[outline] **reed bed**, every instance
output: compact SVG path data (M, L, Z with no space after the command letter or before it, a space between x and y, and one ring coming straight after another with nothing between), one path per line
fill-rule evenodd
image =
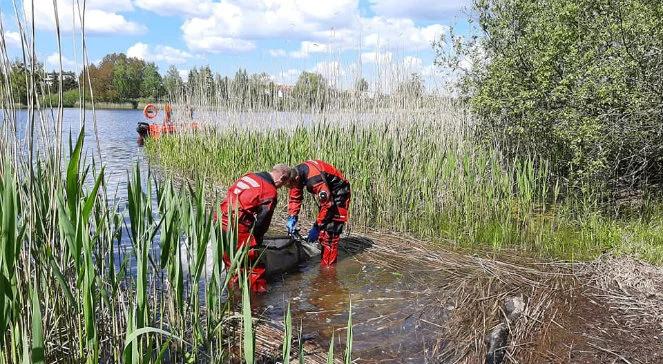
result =
M146 148L149 156L163 169L186 179L201 177L216 185L228 185L234 177L250 170L266 169L277 162L295 164L308 159L323 159L342 169L352 183L351 228L361 230L368 228L411 233L417 237L471 249L517 249L541 256L573 260L591 259L607 251L635 255L656 263L663 261L661 233L663 226L659 213L643 213L624 218L615 218L605 213L598 194L576 198L565 189L564 182L553 177L545 160L529 155L513 160L505 160L498 147L476 141L471 117L462 104L440 98L436 104L408 109L377 108L370 112L349 109L309 113L245 112L223 110L202 115L204 130L197 133L182 133L148 141Z
M250 297L245 276L240 275L240 290L230 289L229 281L245 264L246 251L231 249L232 233L224 234L214 217L219 201L207 201L204 183L195 181L176 187L169 181L156 181L148 170L141 171L138 164L127 175L126 188L116 197L109 194L97 130L89 79L83 79L78 93L93 106L92 119L80 108L80 130L67 138L63 133L62 84L47 106L41 103L49 92L40 75L34 35L34 19L16 10L16 23L20 36L25 79L15 80L5 76L0 79L0 101L2 105L0 124L0 363L119 362L132 363L255 362L262 347L256 345ZM82 60L82 73L86 74L87 56L84 7L75 6L73 17L83 25L72 36L81 45L76 59ZM19 85L28 90L25 125L20 125L11 90ZM0 66L6 76L10 60L4 39L4 23L8 18L0 17ZM85 130L92 130L96 145L85 147L84 142ZM219 258L225 251L230 253L232 265L224 268ZM55 35L60 46L58 15L58 4L53 3L56 22ZM295 343L283 342L283 353L295 352ZM209 253L213 264L209 276L204 268ZM293 328L290 322L285 330L292 332Z

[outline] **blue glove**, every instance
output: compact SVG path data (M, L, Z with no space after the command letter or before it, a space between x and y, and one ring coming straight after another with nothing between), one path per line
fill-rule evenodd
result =
M319 234L320 233L319 228L317 225L318 224L314 224L308 233L307 240L310 242L314 242L318 240Z
M296 225L298 220L298 216L296 215L292 216L289 216L288 220L287 221L286 226L288 234L293 234L295 231Z

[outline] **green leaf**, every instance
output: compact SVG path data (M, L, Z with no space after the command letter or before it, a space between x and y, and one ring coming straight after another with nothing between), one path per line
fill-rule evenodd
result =
M243 287L242 310L243 336L243 345L245 362L248 364L254 364L254 349L255 339L253 334L252 321L252 315L251 311L248 279L245 272L244 277Z
M50 254L50 263L51 267L56 279L60 286L67 300L70 307L78 307L74 300L74 298L66 281L66 280L59 267L52 256Z
M151 334L149 333L159 334L178 341L184 342L184 340L177 336L171 333L161 329L153 327L144 327L139 329L135 330L128 335L125 340L124 348L125 352L129 346L140 336L144 334Z
M332 335L330 341L330 342L327 359L327 364L334 364L334 331L332 331Z
M289 301L287 308L286 314L284 318L284 328L283 349L282 354L283 363L290 363L290 354L292 339L292 322L291 315L290 302Z
M352 318L352 305L350 301L349 306L349 312L347 326L346 343L345 358L344 363L348 364L352 363L352 345L353 341Z
M42 318L39 299L38 297L36 284L33 290L31 288L32 302L32 346L31 359L33 364L40 363L44 363L45 355Z
M84 206L82 215L84 220L87 221L89 218L97 196L98 190L103 179L104 175L104 168L103 166L98 176L92 191L86 200Z
M83 145L84 136L85 132L83 127L80 132L75 147L71 153L67 169L66 180L66 189L67 202L71 216L75 216L79 195L80 189L79 172L80 158Z

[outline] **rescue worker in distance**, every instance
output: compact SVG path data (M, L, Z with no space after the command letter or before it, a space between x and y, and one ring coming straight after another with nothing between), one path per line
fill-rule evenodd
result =
M222 215L221 219L224 236L229 236L228 232L234 223L237 223L237 230L234 235L236 240L230 243L237 249L247 244L249 245L248 258L249 266L253 266L260 253L255 248L261 244L264 236L270 225L277 200L277 189L288 184L290 179L294 176L294 170L286 165L278 164L269 172L247 173L238 180L228 189L226 197L221 204ZM265 277L265 267L259 264L250 271L249 282L252 291L260 293L267 291L267 283ZM223 258L226 268L231 266L230 257L225 253ZM238 216L233 216L236 211Z
M319 212L315 222L309 231L307 239L312 242L319 239L323 249L321 265L330 266L336 262L338 253L338 245L344 226L348 219L348 212L351 194L350 184L340 171L333 166L321 160L309 160L294 167L295 175L290 181L290 186L288 210L289 217L286 224L287 231L291 234L295 231L302 202L304 188L313 195L319 206Z

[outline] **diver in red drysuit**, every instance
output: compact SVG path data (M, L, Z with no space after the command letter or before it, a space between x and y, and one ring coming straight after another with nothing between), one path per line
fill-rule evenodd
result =
M224 236L228 236L229 225L236 221L229 216L237 211L237 230L234 235L236 239L235 249L248 244L249 248L248 254L248 264L253 266L260 253L254 248L261 244L264 236L270 225L277 200L277 189L287 183L293 170L284 165L276 165L271 172L249 173L243 176L228 189L226 197L221 204L222 219L221 219ZM267 284L264 277L265 267L259 263L252 268L249 277L251 291L261 293L267 291ZM223 260L227 268L231 266L230 257L224 253Z
M338 245L344 226L348 219L348 212L351 194L350 184L340 171L333 166L321 160L310 160L295 166L296 176L290 180L290 186L288 210L289 217L286 226L289 233L294 233L302 203L304 188L313 195L319 205L319 212L315 222L309 232L307 239L312 242L319 239L323 249L322 254L321 265L330 266L336 262L338 253Z

